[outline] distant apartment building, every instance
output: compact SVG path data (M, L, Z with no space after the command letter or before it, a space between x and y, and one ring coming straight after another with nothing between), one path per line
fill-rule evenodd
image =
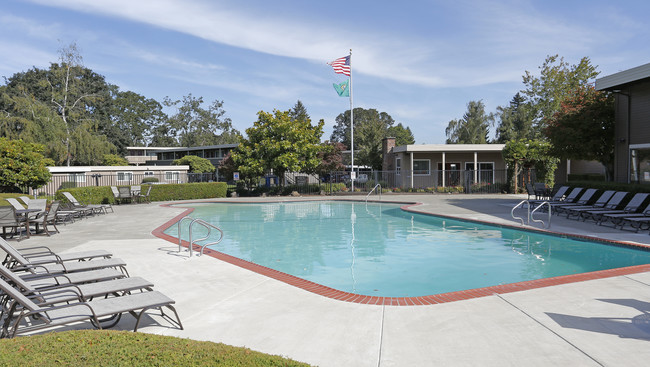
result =
M615 144L614 181L625 183L639 183L650 184L650 63L597 79L595 85L596 90L611 91L615 96Z

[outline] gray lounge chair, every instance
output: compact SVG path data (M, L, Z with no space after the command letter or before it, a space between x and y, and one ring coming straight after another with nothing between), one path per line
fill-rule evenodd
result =
M625 198L630 193L621 191L614 194L604 206L577 208L579 207L570 208L568 218L572 216L577 216L573 218L578 220L582 218L583 222L592 217L592 213L598 211L617 210Z
M562 201L565 195L569 188L569 186L561 186L553 195L550 200L547 201L552 202L558 202ZM530 202L534 203L540 203L544 201L542 200L535 200Z
M572 206L561 207L558 212L562 213L566 213L566 217L568 218L572 215L579 215L580 210L594 210L604 208L616 192L613 190L608 190L603 192L600 196L592 205Z
M29 203L31 199L27 196L19 196L19 200L20 199L26 204L24 205L29 205Z
M558 214L565 210L569 207L576 206L583 206L587 204L591 200L593 196L597 191L597 189L588 189L582 193L581 197L572 202L568 202L550 203L554 213Z
M55 306L40 303L29 298L13 287L4 280L0 279L0 288L10 299L0 337L13 337L20 334L47 329L57 326L68 325L82 321L90 321L94 327L101 329L100 318L126 313L132 313L136 318L134 333L138 328L143 314L150 309L159 309L164 317L175 324L182 330L183 326L173 305L174 301L160 292L154 291L138 293L117 297L97 299L87 302L78 302ZM163 306L169 309L175 314L175 320L164 313ZM25 323L28 319L30 323Z
M15 270L24 270L34 274L41 273L55 274L62 273L71 273L80 271L95 270L105 268L115 268L120 270L128 276L126 268L126 264L122 259L116 258L97 259L90 261L74 261L47 263L32 264L32 263L4 240L0 238L0 248L5 251L8 255L3 264L8 267Z
M82 209L90 209L93 214L99 214L103 213L106 214L109 207L112 211L113 210L109 203L105 205L103 204L100 205L96 204L85 204L78 201L71 193L67 192L62 192L68 201L72 204L73 208Z
M621 210L605 210L587 211L591 218L593 219L600 225L604 218L605 219L604 215L624 213L633 213L639 210L640 207L646 199L650 194L644 193L636 193L632 198L625 207Z
M628 212L618 213L613 213L603 214L598 224L603 225L606 223L611 222L614 228L621 226L621 230L624 227L628 219L637 218L641 219L642 217L650 218L650 204L640 213L632 213Z
M21 204L17 199L13 198L6 198L5 200L10 203L12 207L13 207L17 210L23 210L27 208Z
M94 297L103 296L103 297L124 295L129 292L138 290L143 291L151 291L153 286L151 282L139 277L129 277L106 280L83 284L78 284L70 283L38 288L30 282L25 280L5 267L0 265L0 275L26 295L32 294L37 295L39 300L51 304L73 301L86 301L90 300Z
M56 253L46 246L39 246L17 249L4 241L5 243L0 242L0 245L5 246L10 246L22 256L28 260L31 264L35 265L51 263L59 263L67 261L85 261L100 258L109 258L113 256L112 253L105 250L94 250L65 253Z
M17 273L20 277L22 279L27 282L33 287L37 289L49 288L55 286L66 284L79 284L92 283L116 279L125 278L125 274L118 270L110 268L105 268L103 269L93 270L62 274L52 274L42 273L38 274L28 273Z

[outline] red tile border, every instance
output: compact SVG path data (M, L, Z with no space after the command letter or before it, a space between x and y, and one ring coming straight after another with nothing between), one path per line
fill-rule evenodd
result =
M430 305L484 297L496 294L503 294L552 286L633 274L644 272L650 272L650 264L611 269L592 272L568 275L467 290L415 297L383 297L362 295L341 291L288 274L210 249L205 249L204 254L257 273L316 294L329 298L348 302L372 305L397 306L407 306ZM471 220L447 215L431 214L413 209L421 203L409 203L389 201L381 201L385 203L405 204L402 209L413 213L446 218L468 222L515 229L552 235L584 239L616 246L633 247L648 249L647 245L617 241L611 241L588 236L568 234L533 228L522 228L514 225L500 224L477 220ZM194 208L188 208L183 212L151 232L153 236L178 244L178 238L167 235L164 231L192 212ZM212 200L210 201L195 201L190 203L226 203L235 205L267 203L271 201L255 201L239 202ZM180 203L160 205L164 207L178 207ZM182 246L188 248L188 242L182 240ZM355 201L353 200L338 200L328 199L328 201ZM194 250L200 251L200 246L195 245Z

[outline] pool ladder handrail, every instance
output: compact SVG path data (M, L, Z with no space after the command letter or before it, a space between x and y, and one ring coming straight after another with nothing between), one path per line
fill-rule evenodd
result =
M537 223L541 223L543 228L546 229L550 228L551 224L551 220L552 210L551 204L547 201L544 201L541 203L530 212L530 220ZM549 206L548 207L548 225L545 224L543 220L539 219L534 219L534 213L539 209L543 207L545 205Z
M193 254L193 246L195 242L201 241L209 239L213 228L220 232L220 236L217 241L204 244L201 247L200 256L202 256L206 246L214 245L219 243L223 240L224 236L224 232L220 228L209 223L201 219L193 218L186 216L181 219L178 223L179 252L181 251L182 245L181 227L181 223L186 220L191 220L189 227L189 246L190 258ZM208 231L207 235L203 238L193 239L192 228L195 223L197 223L205 227Z
M531 202L528 200L523 200L516 205L515 205L511 211L511 215L513 219L517 219L521 221L521 225L528 224L532 221L537 223L541 223L544 229L550 228L551 224L551 206L549 202L545 201L541 203L531 211ZM534 219L533 214L545 205L549 206L548 207L548 225L546 225L544 221L540 219ZM522 217L516 216L514 213L517 208L521 207L524 203L527 204L527 219L525 224Z
M368 201L368 197L379 187L379 190L377 191L379 195L381 201L382 189L381 184L377 183L370 192L366 195L365 199L366 203Z

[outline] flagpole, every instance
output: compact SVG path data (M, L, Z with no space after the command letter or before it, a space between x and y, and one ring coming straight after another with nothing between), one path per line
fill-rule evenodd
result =
M354 172L354 129L353 106L353 101L352 78L352 73L351 58L352 50L350 49L349 59L350 67L349 91L350 105L350 120L351 142L351 191L354 192L354 180L356 176Z

